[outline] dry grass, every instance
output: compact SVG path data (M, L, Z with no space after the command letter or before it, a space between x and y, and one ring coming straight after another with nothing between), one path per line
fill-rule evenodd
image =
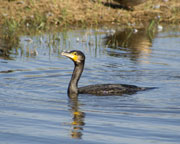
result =
M124 9L116 9L106 6L101 3L104 0L95 0L98 2L94 2L91 0L22 0L0 0L0 27L5 26L10 32L15 31L20 28L34 28L38 30L42 30L46 28L51 26L55 27L60 28L60 26L88 26L104 24L103 25L109 24L108 25L112 24L136 27L142 27L147 24L154 20L158 20L158 22L163 23L180 24L180 4L179 0L168 0L166 3L165 0L149 0L145 3L135 7L133 11L129 11Z

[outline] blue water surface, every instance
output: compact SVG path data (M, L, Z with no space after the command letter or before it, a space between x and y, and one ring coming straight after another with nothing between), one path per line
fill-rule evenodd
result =
M0 56L0 144L76 144L133 144L179 144L180 140L180 41L180 31L172 28L164 28L163 31L155 33L151 36L143 31L133 32L132 36L129 40L121 38L125 37L123 32L115 29L102 29L85 29L71 30L63 32L51 33L35 36L20 36L18 47L12 47L8 56L4 57ZM80 95L78 99L73 101L68 98L67 93L67 88L72 72L74 66L72 61L60 55L63 50L77 49L83 51L86 56L86 62L84 71L78 86L101 83L122 83L148 87L156 87L156 89L138 92L132 95L114 96L104 96Z

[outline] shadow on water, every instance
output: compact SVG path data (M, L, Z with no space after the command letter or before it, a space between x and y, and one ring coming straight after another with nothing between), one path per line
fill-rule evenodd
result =
M109 48L122 51L122 53L114 53L111 51L107 53L111 56L118 57L129 57L131 60L136 61L143 56L148 56L150 55L152 50L151 51L152 41L155 36L155 33L152 32L147 30L148 29L138 29L140 30L134 29L123 29L125 30L115 32L113 35L109 35L105 37L105 44L108 45Z

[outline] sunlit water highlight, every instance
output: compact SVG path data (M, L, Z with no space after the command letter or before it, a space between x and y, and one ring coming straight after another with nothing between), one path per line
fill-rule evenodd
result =
M5 144L38 144L83 143L87 144L94 143L111 144L109 143L117 144L121 143L126 144L152 143L177 144L180 142L180 51L180 32L166 30L150 36L143 31L133 32L127 30L126 32L100 29L96 30L89 29L87 30L74 30L53 34L47 34L39 36L22 36L17 47L10 50L10 54L7 57L1 56L0 65L0 143ZM70 60L61 56L60 53L63 50L70 50L73 49L78 49L82 51L86 54L86 60L85 69L79 84L81 86L100 83L121 83L132 84L140 86L157 87L156 89L148 91L139 92L133 95L115 96L101 96L79 95L79 99L75 101L69 100L66 93L68 85L74 65Z

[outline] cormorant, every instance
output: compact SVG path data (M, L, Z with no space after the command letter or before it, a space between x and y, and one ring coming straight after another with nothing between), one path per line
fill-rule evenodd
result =
M72 74L71 80L70 80L68 88L68 95L70 98L74 98L78 96L78 94L84 94L101 95L101 96L108 95L115 95L130 94L137 93L135 92L145 90L151 88L139 87L133 85L121 84L100 84L90 85L78 88L78 82L80 78L84 68L85 60L85 56L82 51L77 50L73 50L71 51L62 52L61 55L65 56L71 59L74 63L74 70Z

